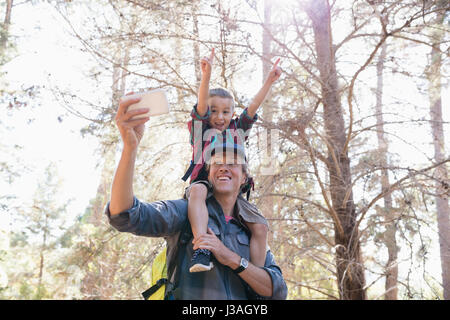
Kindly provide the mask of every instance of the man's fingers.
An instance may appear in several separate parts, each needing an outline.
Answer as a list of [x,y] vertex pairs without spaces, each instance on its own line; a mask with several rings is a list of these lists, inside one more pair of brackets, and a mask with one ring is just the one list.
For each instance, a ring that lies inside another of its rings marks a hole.
[[210,251],[212,247],[213,249],[214,247],[214,239],[209,236],[210,235],[205,234],[193,241],[193,248],[195,249],[200,247],[201,249],[208,248]]
[[143,117],[145,118],[141,118],[127,121],[127,124],[132,125],[130,126],[134,127],[140,124],[147,122],[150,118],[151,117]]
[[149,110],[149,108],[142,108],[138,109],[127,111],[123,117],[123,120],[126,121],[127,121],[134,117],[134,116],[147,113]]
[[136,103],[140,101],[142,99],[139,97],[134,97],[130,98],[130,97],[125,96],[120,99],[119,106],[117,113],[122,115],[126,113],[127,108],[131,105]]
[[213,251],[213,247],[207,244],[201,243],[197,244],[196,243],[193,247],[194,250],[199,249],[206,249],[210,251]]
[[195,246],[210,244],[217,238],[213,231],[209,228],[208,227],[207,233],[202,235],[198,237],[193,239],[192,244]]
[[134,128],[138,126],[139,125],[143,124],[149,120],[150,118],[148,117],[144,117],[146,118],[141,118],[133,120],[123,121],[119,124],[123,127],[126,128]]

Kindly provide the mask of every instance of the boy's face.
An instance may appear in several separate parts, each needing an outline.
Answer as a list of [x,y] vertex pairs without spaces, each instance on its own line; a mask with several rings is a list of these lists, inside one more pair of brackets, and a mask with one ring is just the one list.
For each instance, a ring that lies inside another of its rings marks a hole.
[[217,96],[215,96],[208,99],[208,103],[210,107],[211,113],[209,120],[209,124],[214,128],[222,132],[227,129],[230,123],[233,116],[234,112],[231,99]]

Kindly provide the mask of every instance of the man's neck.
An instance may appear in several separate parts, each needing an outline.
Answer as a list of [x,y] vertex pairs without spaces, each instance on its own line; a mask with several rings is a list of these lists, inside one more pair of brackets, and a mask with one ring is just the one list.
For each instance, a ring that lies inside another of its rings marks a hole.
[[214,193],[214,196],[217,201],[221,207],[223,212],[225,216],[233,216],[234,211],[234,207],[237,200],[237,195],[227,194],[220,194]]

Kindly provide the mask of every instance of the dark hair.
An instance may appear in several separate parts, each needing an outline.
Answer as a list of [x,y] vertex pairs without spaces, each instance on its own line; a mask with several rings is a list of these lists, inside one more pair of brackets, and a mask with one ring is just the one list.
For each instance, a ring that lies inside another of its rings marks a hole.
[[232,108],[234,109],[235,102],[234,97],[232,94],[232,93],[225,89],[220,87],[212,89],[209,90],[209,95],[210,99],[212,97],[219,96],[217,97],[227,98],[231,100],[232,102]]

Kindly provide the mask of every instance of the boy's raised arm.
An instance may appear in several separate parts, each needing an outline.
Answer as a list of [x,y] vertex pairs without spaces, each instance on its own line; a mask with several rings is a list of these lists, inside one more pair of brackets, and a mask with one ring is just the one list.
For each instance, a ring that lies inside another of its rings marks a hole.
[[209,57],[203,57],[200,62],[202,75],[198,93],[198,97],[197,112],[202,118],[207,114],[208,108],[209,86],[210,79],[211,75],[211,71],[214,58],[214,48],[212,48],[211,53]]
[[281,70],[277,63],[281,62],[279,57],[274,64],[267,78],[262,87],[255,96],[247,109],[247,113],[250,118],[254,117],[258,109],[264,101],[273,83],[279,78],[281,74]]

